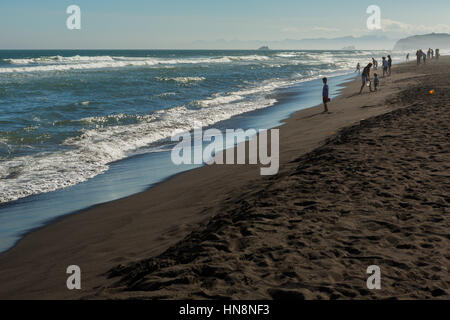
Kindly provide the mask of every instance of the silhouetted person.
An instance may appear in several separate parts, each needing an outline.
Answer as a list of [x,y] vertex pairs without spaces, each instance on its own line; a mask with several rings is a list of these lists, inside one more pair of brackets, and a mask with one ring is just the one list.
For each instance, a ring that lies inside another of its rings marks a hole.
[[330,102],[329,95],[329,88],[327,84],[327,78],[325,77],[322,79],[324,84],[323,88],[323,92],[322,92],[324,108],[324,113],[327,113],[328,111],[328,102]]
[[383,71],[383,78],[385,77],[388,72],[388,68],[389,68],[388,64],[388,60],[387,62],[386,57],[382,57]]
[[377,70],[378,68],[378,61],[374,58],[372,58],[372,61],[374,69]]
[[362,94],[362,92],[367,83],[369,83],[370,92],[374,91],[372,89],[370,78],[370,72],[372,65],[372,63],[369,63],[364,69],[362,73],[362,85],[360,90],[360,94]]
[[420,65],[422,56],[422,54],[421,50],[417,50],[416,54],[417,60],[417,65]]
[[390,55],[388,55],[388,64],[389,76],[391,75],[392,61],[392,59]]

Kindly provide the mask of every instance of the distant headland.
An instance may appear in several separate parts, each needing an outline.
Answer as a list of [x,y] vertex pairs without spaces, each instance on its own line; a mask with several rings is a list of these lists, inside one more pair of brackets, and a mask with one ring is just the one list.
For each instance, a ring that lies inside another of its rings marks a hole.
[[422,48],[422,49],[431,48],[450,49],[450,34],[444,33],[430,33],[432,34],[421,35],[417,35],[402,39],[401,39],[395,44],[394,49],[399,51],[406,50],[414,50]]

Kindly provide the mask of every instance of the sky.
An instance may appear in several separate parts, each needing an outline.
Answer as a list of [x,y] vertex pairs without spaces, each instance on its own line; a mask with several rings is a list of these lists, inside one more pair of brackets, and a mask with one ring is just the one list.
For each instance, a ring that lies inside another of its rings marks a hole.
[[[317,38],[321,37],[330,38],[345,36],[360,36],[375,33],[397,39],[410,35],[437,32],[450,32],[450,0],[407,1],[403,0],[338,1],[334,0],[270,0],[129,0],[125,1],[107,0],[0,0],[0,49],[173,49],[194,48],[196,41],[214,41],[220,39],[246,41],[254,40],[271,41],[290,39]],[[367,29],[366,21],[369,16],[366,12],[368,5],[378,5],[381,10],[382,30],[372,31]],[[66,21],[69,16],[66,12],[67,6],[76,4],[81,8],[81,30],[67,30]]]

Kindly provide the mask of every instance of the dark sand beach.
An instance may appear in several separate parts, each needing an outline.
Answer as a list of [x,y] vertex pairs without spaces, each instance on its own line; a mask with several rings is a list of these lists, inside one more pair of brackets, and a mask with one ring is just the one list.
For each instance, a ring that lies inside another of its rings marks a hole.
[[[272,177],[260,177],[258,166],[208,166],[178,175],[145,192],[71,215],[25,236],[14,248],[0,255],[0,299],[123,299],[136,298],[159,299],[399,299],[450,298],[450,178],[450,109],[450,58],[442,57],[440,61],[416,68],[415,63],[394,66],[392,78],[381,79],[380,92],[358,95],[360,80],[349,83],[342,95],[330,104],[330,114],[322,114],[322,105],[297,112],[280,127],[280,173]],[[82,268],[82,291],[69,291],[66,287],[66,267],[75,264]],[[366,268],[371,265],[379,265],[382,272],[382,290],[371,291],[366,288]]]

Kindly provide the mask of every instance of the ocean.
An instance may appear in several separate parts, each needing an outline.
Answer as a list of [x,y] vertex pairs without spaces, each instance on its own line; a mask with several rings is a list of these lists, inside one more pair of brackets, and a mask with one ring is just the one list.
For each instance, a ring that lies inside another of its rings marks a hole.
[[150,152],[170,137],[175,129],[188,130],[196,120],[207,126],[243,113],[273,105],[276,101],[270,95],[276,89],[332,73],[350,71],[358,61],[364,62],[377,53],[361,51],[105,51],[0,51],[0,204],[35,194],[47,192],[77,184],[108,170],[108,164],[140,152]]
[[[176,129],[191,130],[197,122],[206,127],[227,121],[227,128],[241,128],[239,121],[232,121],[241,115],[275,106],[279,101],[279,92],[327,76],[339,76],[353,73],[358,62],[363,66],[375,56],[379,61],[386,52],[374,51],[210,51],[117,50],[53,51],[0,51],[0,222],[0,251],[9,247],[26,231],[41,225],[43,221],[83,208],[81,204],[56,211],[42,202],[30,203],[29,198],[40,194],[50,199],[49,192],[68,189],[100,176],[109,171],[115,162],[139,155],[154,154],[171,149],[170,137]],[[311,97],[312,105],[321,103],[321,87],[318,83]],[[123,193],[114,191],[114,195],[93,200],[85,205],[91,205],[120,197]],[[174,173],[167,167],[163,167],[160,179]],[[24,217],[9,223],[15,217],[25,212]],[[120,183],[123,172],[116,182]]]

